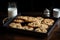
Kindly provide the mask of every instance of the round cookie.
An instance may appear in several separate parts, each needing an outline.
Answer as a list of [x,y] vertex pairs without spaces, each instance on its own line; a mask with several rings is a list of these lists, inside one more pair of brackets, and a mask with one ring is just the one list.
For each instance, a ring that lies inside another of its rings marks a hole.
[[53,25],[54,21],[55,20],[49,19],[43,19],[45,20],[41,23],[44,23],[48,25]]
[[24,26],[24,29],[27,30],[32,31],[33,29],[33,28],[28,26]]

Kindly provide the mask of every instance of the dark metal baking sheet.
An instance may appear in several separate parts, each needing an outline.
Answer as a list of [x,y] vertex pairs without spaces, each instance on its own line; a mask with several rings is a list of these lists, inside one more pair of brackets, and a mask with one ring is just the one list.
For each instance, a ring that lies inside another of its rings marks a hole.
[[11,19],[2,26],[5,27],[9,30],[8,31],[12,32],[19,33],[23,35],[36,37],[44,38],[50,35],[53,30],[55,27],[55,26],[57,23],[59,19],[58,18],[48,17],[42,17],[45,18],[49,18],[54,20],[54,24],[51,26],[50,27],[49,29],[48,27],[47,33],[43,33],[32,31],[24,30],[15,28],[11,28],[8,26],[10,22],[11,24],[12,20],[14,20],[16,17],[12,19]]

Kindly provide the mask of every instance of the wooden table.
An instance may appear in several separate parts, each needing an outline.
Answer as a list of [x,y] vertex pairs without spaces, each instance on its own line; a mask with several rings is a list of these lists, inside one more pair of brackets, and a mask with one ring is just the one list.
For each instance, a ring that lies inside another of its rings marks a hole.
[[59,28],[56,24],[56,26],[50,36],[44,39],[42,39],[31,37],[23,36],[12,34],[11,34],[7,32],[6,33],[4,28],[3,27],[1,31],[0,29],[0,40],[60,40],[60,33]]

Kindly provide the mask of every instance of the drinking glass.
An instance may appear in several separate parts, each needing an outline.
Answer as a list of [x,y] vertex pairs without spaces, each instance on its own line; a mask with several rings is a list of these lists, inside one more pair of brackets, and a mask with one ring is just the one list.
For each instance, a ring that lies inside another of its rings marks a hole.
[[17,16],[17,7],[15,2],[8,2],[8,17],[4,18],[3,21],[3,25],[7,19],[8,20],[9,20]]
[[8,5],[8,18],[14,18],[17,14],[17,10],[16,3],[14,2],[9,2]]

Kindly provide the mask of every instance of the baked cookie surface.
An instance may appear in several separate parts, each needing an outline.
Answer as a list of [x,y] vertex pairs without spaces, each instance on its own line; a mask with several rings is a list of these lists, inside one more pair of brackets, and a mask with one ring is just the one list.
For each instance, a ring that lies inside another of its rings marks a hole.
[[43,33],[47,33],[47,30],[42,28],[36,28],[35,31],[38,32]]
[[33,28],[28,26],[24,26],[25,31],[26,30],[33,31]]
[[28,23],[28,26],[35,27],[39,27],[41,25],[40,22],[31,22],[33,23]]
[[46,33],[48,28],[49,28],[50,25],[53,25],[54,21],[53,19],[45,18],[41,17],[37,17],[27,16],[18,16],[17,19],[14,19],[13,22],[9,24],[10,27],[15,28],[26,30],[33,31],[34,30],[36,32]]
[[55,20],[49,19],[43,19],[45,20],[41,23],[44,23],[48,25],[53,25],[54,21]]
[[10,23],[9,26],[13,28],[18,28],[23,26],[19,23]]
[[24,22],[24,21],[20,19],[19,21],[19,19],[15,19],[14,22],[20,23]]

